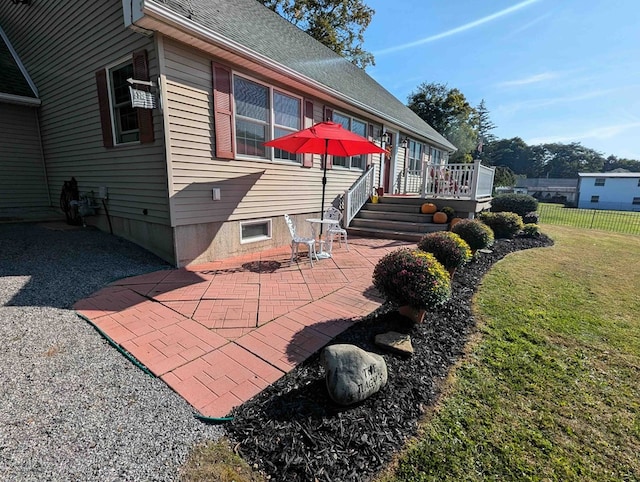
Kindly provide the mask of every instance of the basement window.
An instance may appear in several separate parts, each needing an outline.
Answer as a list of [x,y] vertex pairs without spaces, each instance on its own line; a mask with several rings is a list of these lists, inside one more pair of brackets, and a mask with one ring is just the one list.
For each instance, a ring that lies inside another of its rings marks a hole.
[[591,196],[591,203],[598,203],[599,201],[599,196]]
[[640,197],[634,197],[632,203],[634,205],[640,205]]
[[271,239],[272,235],[272,224],[271,219],[258,220],[244,221],[240,222],[240,240],[241,244],[256,242]]

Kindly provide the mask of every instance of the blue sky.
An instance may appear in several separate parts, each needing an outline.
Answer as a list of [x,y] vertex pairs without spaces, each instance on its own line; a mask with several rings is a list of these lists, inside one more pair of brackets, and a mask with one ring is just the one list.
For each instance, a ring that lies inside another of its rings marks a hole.
[[633,0],[364,0],[376,13],[365,33],[364,48],[375,55],[376,66],[367,68],[367,72],[402,102],[423,82],[439,82],[460,90],[474,107],[483,99],[497,128],[492,132],[499,138],[521,137],[530,145],[551,142],[578,142],[603,154],[640,160],[640,2]]

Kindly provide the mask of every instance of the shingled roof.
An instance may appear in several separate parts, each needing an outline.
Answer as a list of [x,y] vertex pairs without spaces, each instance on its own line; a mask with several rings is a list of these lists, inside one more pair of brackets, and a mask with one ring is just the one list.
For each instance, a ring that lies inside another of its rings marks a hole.
[[447,150],[454,151],[454,146],[365,72],[255,0],[155,0],[175,13],[201,26],[212,30],[247,49],[271,59],[275,64],[279,64],[333,90],[354,101],[365,109],[391,123],[405,127],[407,131],[429,140]]
[[7,94],[11,96],[33,98],[31,99],[38,99],[19,64],[19,61],[4,32],[0,28],[0,94]]

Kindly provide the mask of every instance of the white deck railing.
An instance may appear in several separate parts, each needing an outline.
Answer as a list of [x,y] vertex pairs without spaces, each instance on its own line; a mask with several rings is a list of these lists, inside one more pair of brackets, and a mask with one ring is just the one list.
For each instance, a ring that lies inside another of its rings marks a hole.
[[441,197],[449,197],[473,200],[479,200],[491,197],[495,172],[495,168],[484,166],[478,160],[471,164],[467,163],[447,164],[437,164],[423,163],[423,169],[407,171],[406,178],[401,172],[397,182],[399,193],[404,194],[416,194],[424,198]]
[[375,169],[371,165],[354,184],[350,189],[345,192],[344,197],[344,211],[345,211],[343,219],[344,223],[344,228],[348,227],[351,221],[355,216],[363,205],[367,202],[373,191],[374,185],[374,175]]

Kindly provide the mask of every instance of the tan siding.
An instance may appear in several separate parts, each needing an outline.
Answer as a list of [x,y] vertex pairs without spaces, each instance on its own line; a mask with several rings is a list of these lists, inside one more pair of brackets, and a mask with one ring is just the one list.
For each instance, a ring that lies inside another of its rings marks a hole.
[[49,206],[50,202],[48,197],[44,167],[41,152],[35,108],[0,103],[0,209]]
[[[319,156],[315,156],[314,165],[311,169],[292,164],[245,160],[217,160],[213,154],[213,128],[211,58],[185,46],[166,39],[165,44],[167,87],[168,93],[167,112],[169,116],[173,184],[170,188],[175,217],[174,226],[280,216],[285,213],[320,213],[322,187],[322,175]],[[348,188],[362,172],[334,169],[328,172],[325,208]],[[314,116],[317,122],[322,119],[322,103],[314,101]],[[221,189],[221,201],[211,201],[211,191],[213,187]]]
[[41,128],[50,189],[53,197],[57,199],[64,181],[75,175],[81,191],[98,191],[100,186],[107,186],[109,195],[108,206],[110,215],[134,221],[169,224],[169,207],[161,115],[159,110],[154,111],[155,143],[142,145],[137,144],[105,149],[102,144],[95,78],[95,71],[131,56],[134,51],[145,48],[148,52],[151,77],[155,79],[158,73],[156,54],[153,39],[125,28],[122,16],[122,2],[118,0],[83,2],[75,0],[61,0],[54,2],[34,2],[29,8],[18,8],[10,2],[0,2],[0,16],[3,20],[3,28],[9,37],[38,88],[42,103],[40,111]]

